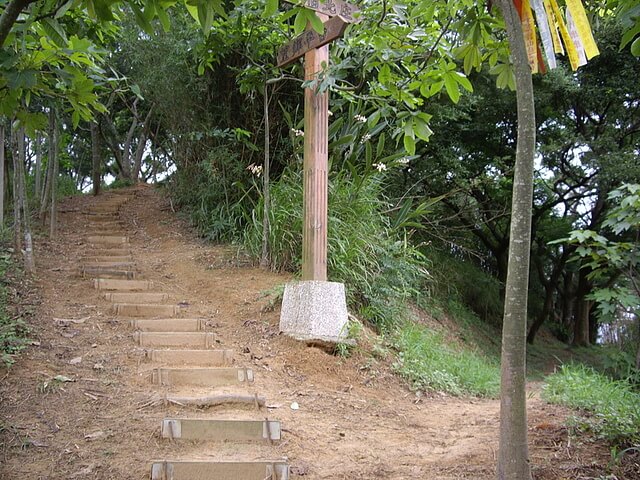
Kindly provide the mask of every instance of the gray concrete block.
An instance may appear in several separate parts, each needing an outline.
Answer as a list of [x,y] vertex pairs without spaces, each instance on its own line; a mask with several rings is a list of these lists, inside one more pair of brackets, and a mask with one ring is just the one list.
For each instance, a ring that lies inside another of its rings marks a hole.
[[299,340],[317,340],[336,343],[346,340],[348,315],[347,311],[345,291],[343,283],[316,281],[303,281],[289,284],[285,287],[280,320],[280,330],[284,333]]

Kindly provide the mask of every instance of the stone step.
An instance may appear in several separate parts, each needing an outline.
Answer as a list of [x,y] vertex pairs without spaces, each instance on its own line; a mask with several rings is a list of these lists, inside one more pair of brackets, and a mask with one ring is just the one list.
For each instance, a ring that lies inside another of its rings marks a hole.
[[80,272],[83,277],[98,277],[102,279],[122,279],[133,280],[138,277],[138,273],[130,270],[120,269],[115,269],[107,267],[83,267]]
[[178,307],[175,305],[149,304],[119,303],[114,303],[112,306],[112,310],[116,315],[134,317],[171,317],[176,315],[178,311]]
[[178,386],[182,385],[210,387],[219,387],[243,383],[252,383],[254,379],[253,371],[250,369],[229,367],[229,368],[190,367],[186,368],[168,368],[162,367],[153,370],[151,376],[152,383],[156,385],[167,386]]
[[200,396],[183,396],[167,394],[157,400],[160,403],[169,404],[184,407],[188,407],[205,408],[219,406],[236,406],[251,407],[258,409],[266,406],[266,398],[257,394],[250,395],[246,393],[232,393],[228,392],[224,393],[205,394]]
[[268,461],[227,462],[197,461],[186,461],[178,460],[172,461],[165,460],[151,463],[151,480],[289,480],[289,465],[284,460]]
[[215,334],[208,332],[134,332],[134,338],[140,346],[161,347],[159,346],[176,347],[212,348],[215,344]]
[[227,366],[233,364],[233,351],[229,349],[213,350],[162,350],[155,349],[146,351],[146,357],[149,361],[161,363],[169,363],[173,365]]
[[91,264],[103,262],[127,262],[132,261],[132,256],[130,255],[114,256],[104,255],[98,256],[86,256],[80,259],[83,264]]
[[111,222],[118,221],[118,216],[114,214],[93,213],[87,212],[87,218],[89,222],[100,223],[107,223]]
[[106,236],[111,237],[122,236],[126,235],[126,228],[87,228],[87,234],[93,237],[99,237]]
[[83,263],[80,268],[96,268],[119,269],[125,269],[123,268],[132,269],[136,264],[130,259],[127,261],[117,261],[113,260],[107,261],[95,261],[88,263]]
[[87,256],[90,255],[106,257],[121,257],[126,256],[131,257],[131,250],[121,245],[116,246],[116,248],[96,247],[92,247],[86,254]]
[[98,244],[124,244],[128,243],[128,237],[124,236],[104,236],[101,235],[97,236],[87,236],[87,242],[95,245]]
[[197,332],[204,331],[206,326],[206,320],[194,318],[168,318],[166,319],[134,319],[130,321],[130,325],[135,329],[147,332]]
[[146,292],[110,292],[104,294],[104,298],[109,301],[116,303],[146,303],[163,302],[168,299],[168,294],[164,293]]
[[167,418],[161,422],[161,438],[192,440],[215,441],[249,441],[268,442],[281,440],[281,426],[279,421],[255,420],[225,420],[190,418]]
[[98,278],[100,279],[94,279],[94,288],[100,290],[125,291],[133,291],[148,290],[152,288],[152,282],[147,280],[130,280],[108,279]]

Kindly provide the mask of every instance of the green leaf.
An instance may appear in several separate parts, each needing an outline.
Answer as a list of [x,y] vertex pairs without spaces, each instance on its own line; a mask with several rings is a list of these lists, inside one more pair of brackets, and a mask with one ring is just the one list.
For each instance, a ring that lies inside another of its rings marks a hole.
[[61,26],[58,21],[52,18],[44,18],[41,22],[42,27],[45,32],[50,39],[57,45],[63,48],[67,46],[68,40],[66,34],[64,30]]
[[154,35],[154,29],[149,21],[138,7],[132,4],[131,3],[131,8],[134,14],[137,24],[149,35]]
[[322,21],[320,19],[315,12],[311,11],[309,13],[307,17],[312,27],[318,34],[322,35],[324,32],[324,25]]
[[36,86],[37,82],[37,72],[34,70],[24,70],[22,71],[10,71],[4,72],[7,82],[7,86],[11,89],[30,89]]
[[300,9],[295,18],[294,23],[294,33],[297,35],[303,32],[306,27],[307,21],[307,11],[303,9]]
[[635,39],[631,46],[631,52],[633,56],[639,57],[640,55],[640,37],[639,37]]
[[279,0],[267,0],[265,4],[265,8],[264,10],[263,17],[269,17],[276,13],[278,9]]
[[444,83],[447,93],[450,98],[454,103],[458,103],[460,97],[460,93],[458,87],[458,83],[452,74],[446,72],[443,76]]
[[156,11],[159,20],[162,26],[164,31],[167,32],[170,30],[170,20],[168,15],[165,9],[159,7]]
[[198,11],[198,15],[199,21],[205,34],[208,35],[211,29],[213,21],[213,10],[209,4],[205,2],[200,1],[197,7]]
[[433,133],[433,132],[428,125],[422,118],[416,117],[414,120],[414,125],[413,129],[416,136],[421,139],[425,141],[429,141],[430,137]]
[[378,75],[378,81],[383,84],[386,84],[390,82],[391,78],[391,70],[389,65],[388,64],[384,64],[379,70]]
[[385,143],[386,135],[381,135],[379,138],[376,150],[376,158],[380,158],[384,152]]
[[404,147],[405,149],[409,155],[413,155],[415,154],[416,146],[415,139],[408,135],[405,135],[403,139]]

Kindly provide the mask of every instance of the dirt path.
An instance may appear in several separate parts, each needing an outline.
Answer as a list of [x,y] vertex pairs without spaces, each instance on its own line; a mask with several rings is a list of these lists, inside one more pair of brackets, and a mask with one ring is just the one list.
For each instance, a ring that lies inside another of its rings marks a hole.
[[[172,214],[169,204],[152,188],[140,187],[118,215],[130,240],[131,255],[143,277],[170,296],[165,303],[178,306],[178,317],[203,319],[216,340],[216,348],[234,350],[234,366],[253,369],[256,381],[242,390],[266,398],[266,406],[257,411],[254,404],[194,409],[157,401],[167,391],[151,384],[149,378],[154,366],[145,360],[145,348],[136,344],[129,321],[111,313],[111,305],[78,270],[80,259],[87,251],[87,210],[111,196],[71,198],[62,206],[60,235],[56,242],[38,241],[38,282],[42,297],[33,331],[34,345],[0,379],[0,479],[148,479],[152,460],[191,458],[214,460],[288,459],[292,478],[321,479],[458,479],[494,478],[499,401],[434,395],[416,397],[390,370],[388,358],[377,358],[364,347],[348,358],[333,356],[278,335],[278,311],[270,311],[267,292],[290,278],[239,264],[233,248],[204,245]],[[603,470],[608,450],[570,441],[564,423],[568,412],[540,401],[534,387],[529,402],[531,459],[537,479],[591,478]],[[283,440],[272,445],[265,443],[172,441],[160,437],[161,419],[187,416],[210,419],[242,418],[280,420]],[[190,393],[204,393],[200,387]]]

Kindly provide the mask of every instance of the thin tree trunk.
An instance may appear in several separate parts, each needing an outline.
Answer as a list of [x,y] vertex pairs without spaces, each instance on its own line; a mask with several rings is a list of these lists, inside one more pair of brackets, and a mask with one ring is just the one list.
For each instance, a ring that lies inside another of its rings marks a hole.
[[99,127],[96,122],[91,122],[90,127],[92,146],[92,172],[93,194],[94,196],[100,194],[101,180],[101,151]]
[[37,0],[11,0],[6,6],[0,18],[0,49],[2,48],[6,39],[19,16],[30,4],[35,2]]
[[18,134],[13,127],[11,133],[12,152],[13,174],[13,200],[14,222],[14,246],[16,253],[20,253],[22,250],[22,227],[20,194],[19,179],[19,157]]
[[57,155],[58,141],[58,134],[55,122],[55,117],[54,117],[53,140],[53,150],[55,153],[52,169],[51,188],[51,201],[50,224],[50,236],[52,239],[56,237],[57,229],[57,191],[58,169],[59,164]]
[[498,0],[504,17],[515,73],[517,101],[518,132],[512,198],[508,269],[506,283],[502,338],[500,432],[497,473],[498,480],[531,480],[527,438],[526,387],[526,337],[533,192],[533,168],[535,148],[535,115],[532,77],[519,16],[511,0]]
[[50,192],[53,179],[53,172],[54,164],[57,160],[57,142],[55,136],[55,113],[52,107],[49,113],[48,144],[48,161],[47,170],[45,178],[45,183],[42,195],[39,215],[40,223],[45,227],[47,209],[49,204]]
[[0,229],[2,229],[4,225],[4,208],[5,186],[5,133],[4,118],[0,117]]
[[29,211],[26,191],[25,170],[25,132],[23,127],[18,132],[18,139],[17,143],[18,149],[18,162],[16,174],[18,177],[18,183],[19,193],[18,195],[22,216],[24,236],[24,244],[25,250],[24,255],[25,271],[31,274],[35,272],[35,264],[34,260],[32,239],[30,226]]
[[592,302],[584,298],[591,292],[591,285],[587,278],[588,273],[585,269],[581,269],[578,273],[578,285],[576,297],[576,312],[574,324],[574,333],[572,345],[575,346],[589,346],[589,319]]
[[269,112],[269,107],[268,84],[265,82],[264,93],[264,146],[265,150],[264,154],[263,177],[263,221],[262,244],[262,251],[260,265],[266,268],[269,264],[269,247],[270,225],[270,184],[270,135]]
[[41,140],[39,132],[36,134],[34,150],[35,148],[35,176],[34,191],[36,200],[40,198],[41,192],[42,164]]

